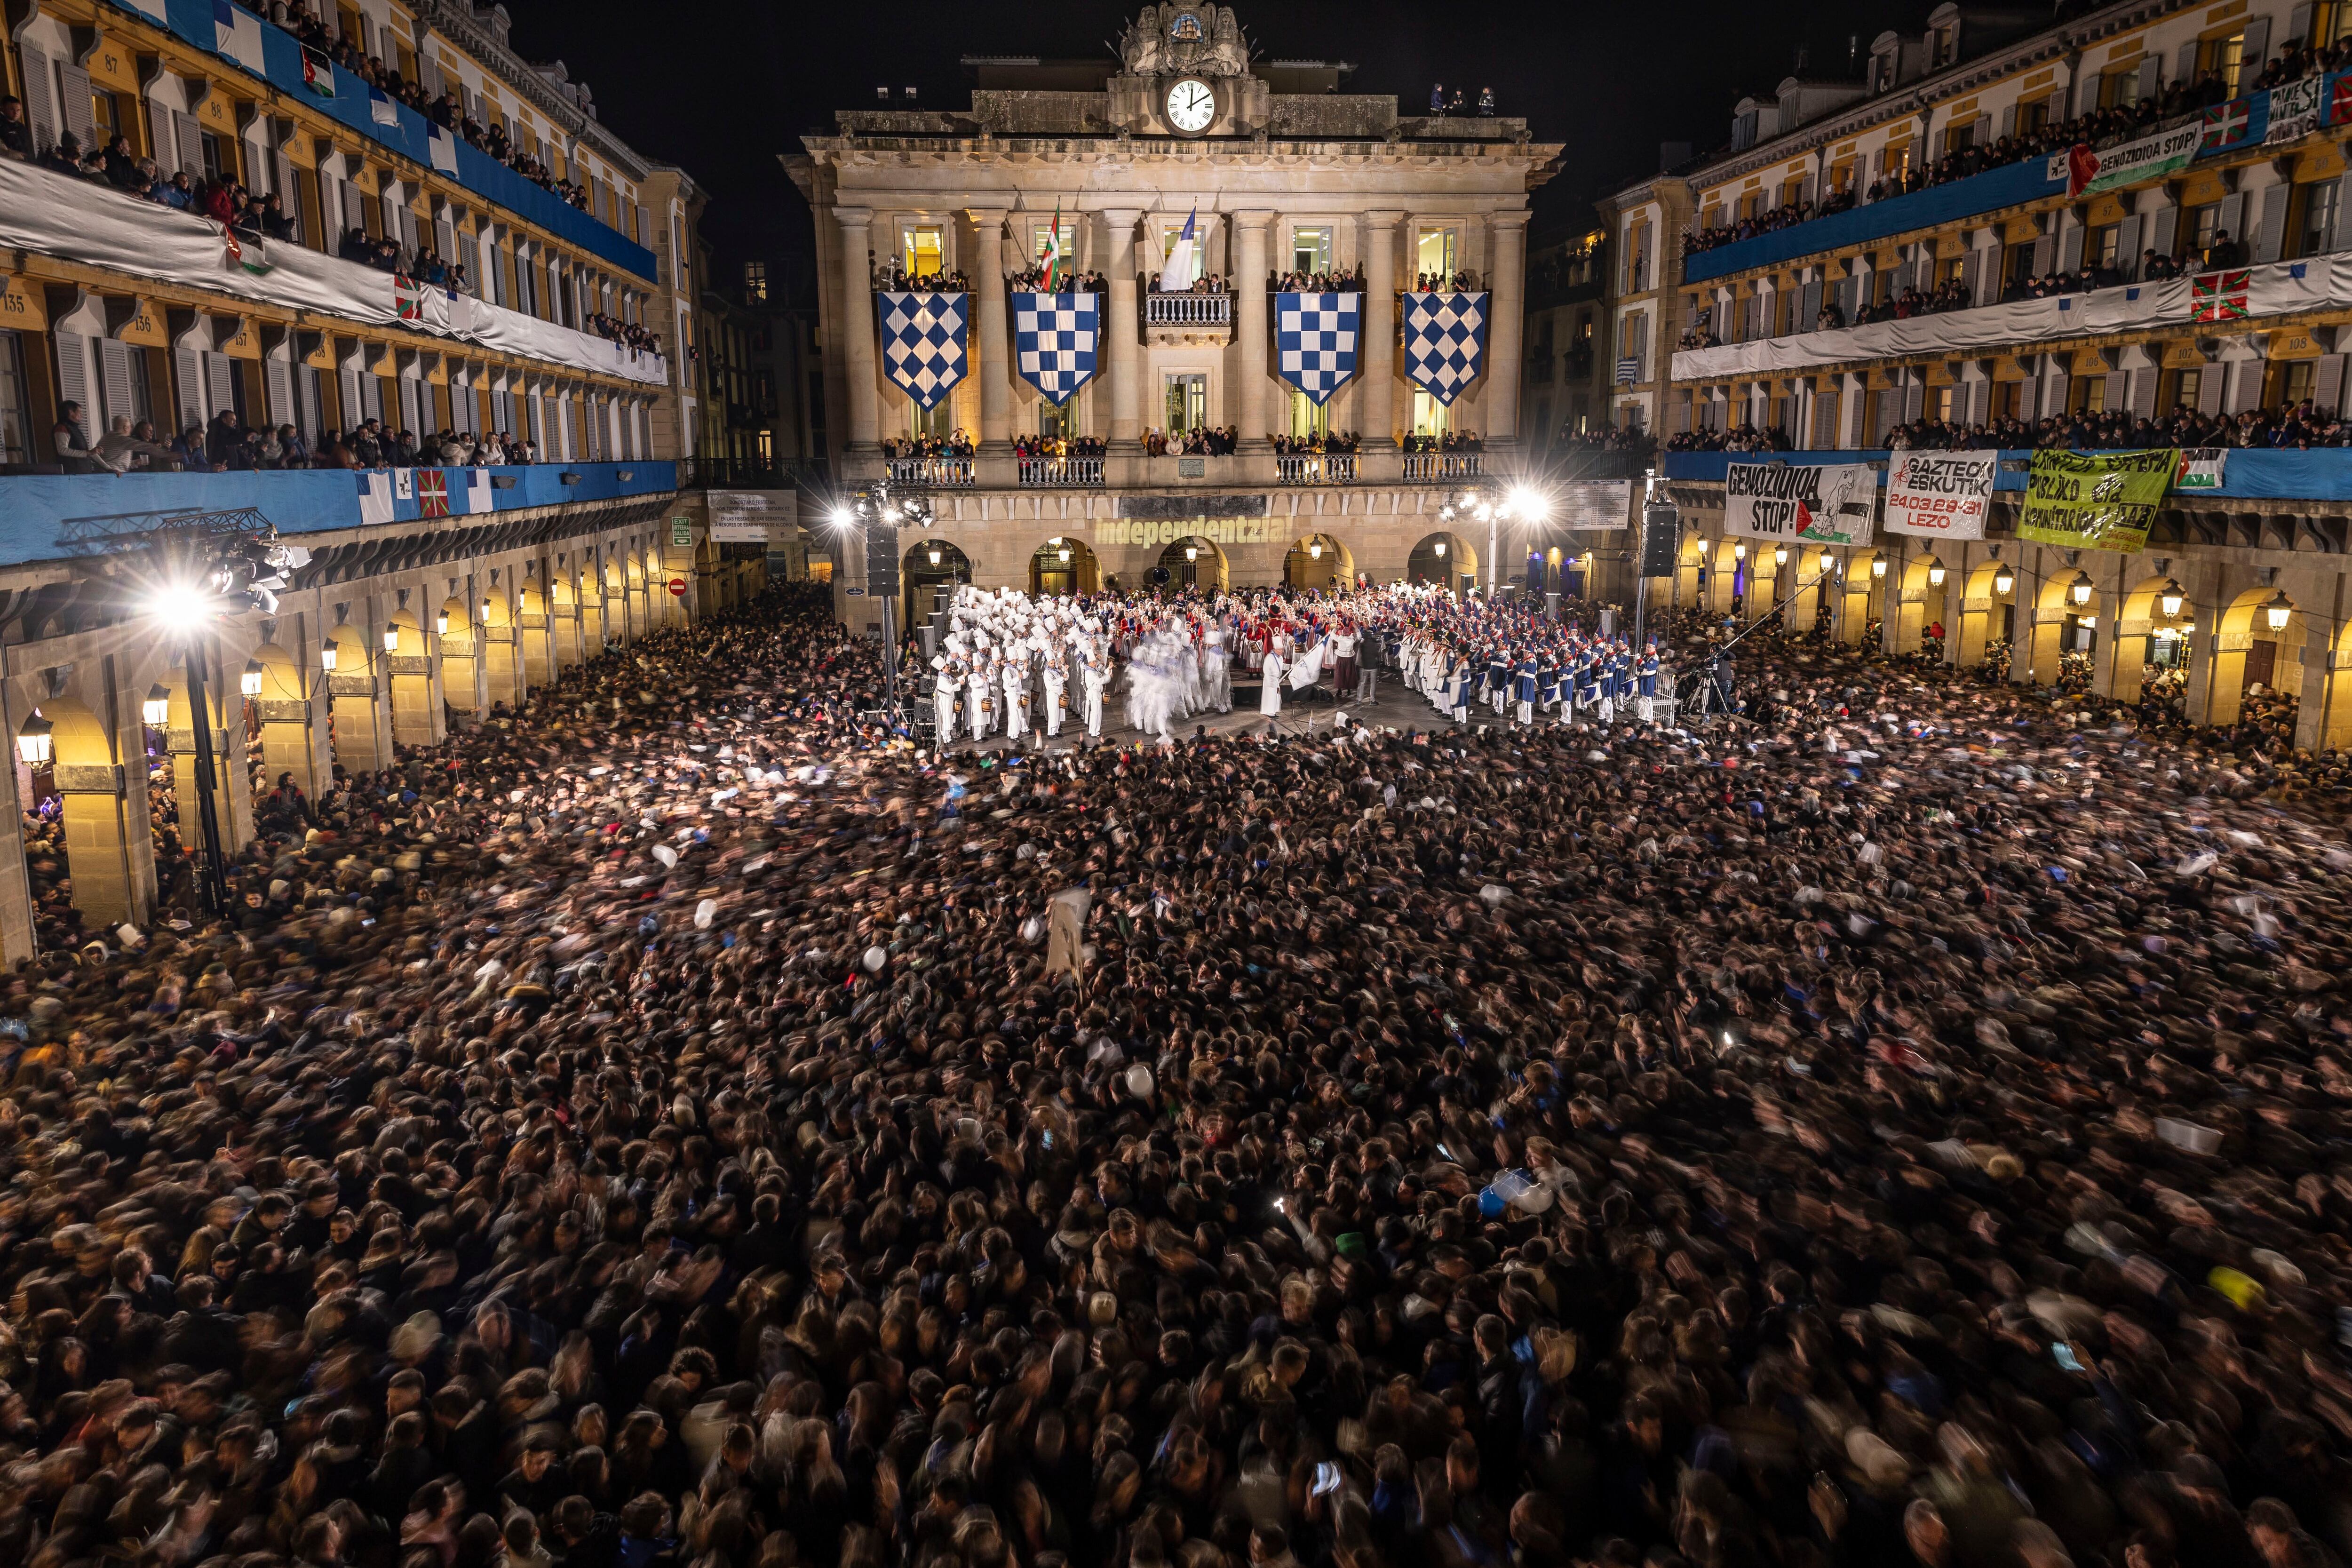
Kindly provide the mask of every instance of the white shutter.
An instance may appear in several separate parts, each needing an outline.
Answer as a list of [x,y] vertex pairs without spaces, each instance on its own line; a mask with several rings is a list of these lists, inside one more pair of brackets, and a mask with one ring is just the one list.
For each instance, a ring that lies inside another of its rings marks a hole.
[[2185,86],[2193,82],[2197,75],[2197,64],[2200,46],[2198,40],[2190,39],[2180,46],[2178,57],[2175,81]]
[[205,401],[203,374],[198,351],[176,347],[173,352],[176,428],[175,433],[202,426],[207,416]]
[[2174,249],[2179,209],[2177,205],[2168,205],[2155,213],[2151,237],[2144,248],[2153,248],[2161,256],[2169,258]]
[[194,177],[201,177],[205,171],[199,128],[194,117],[174,110],[171,114],[174,141],[179,155],[179,169],[188,173]]
[[54,334],[59,382],[59,405],[70,402],[79,405],[81,415],[76,422],[86,443],[94,445],[99,426],[93,416],[87,340],[79,334],[59,331]]
[[110,430],[113,418],[118,416],[138,416],[133,407],[131,360],[132,350],[120,340],[107,338],[98,341],[100,378],[103,398],[102,419],[99,426],[101,432]]
[[352,423],[360,423],[368,418],[382,420],[384,416],[382,391],[382,378],[362,370],[358,378],[361,396],[361,419]]
[[291,159],[281,150],[273,156],[273,165],[276,184],[284,214],[292,226],[297,240],[303,238],[302,203],[299,178]]
[[2338,410],[2341,403],[2345,378],[2346,353],[2333,353],[2321,357],[2317,363],[2314,395],[2316,405],[2324,411],[2334,412]]
[[2242,97],[2249,92],[2251,84],[2263,71],[2267,59],[2271,19],[2267,15],[2249,18],[2242,32],[2242,61],[2238,90]]
[[347,230],[363,228],[363,201],[362,194],[355,184],[344,180],[338,184],[342,197],[343,219],[342,226]]
[[2347,174],[2338,181],[2330,231],[2326,237],[2326,248],[2331,251],[2352,247],[2352,174]]
[[79,145],[85,153],[92,150],[92,141],[96,132],[90,79],[87,71],[79,67],[59,62],[58,73],[61,118],[66,130],[77,137]]
[[2141,417],[2153,417],[2159,380],[2162,373],[2158,368],[2150,367],[2132,373],[2133,384],[2130,400],[2132,414]]
[[36,156],[48,151],[58,140],[60,128],[53,64],[45,53],[28,47],[22,50],[25,99]]
[[2126,280],[2137,279],[2142,247],[2140,241],[2142,219],[2137,213],[2122,218],[2119,226],[2117,253],[2117,269]]
[[1972,304],[1979,302],[1979,277],[1984,251],[1971,248],[1961,258],[1960,281],[1963,296]]
[[2082,266],[2085,231],[2079,223],[2065,226],[2060,237],[2059,271],[2072,274]]
[[1999,137],[2005,139],[2015,134],[2019,106],[2013,103],[2003,109]]
[[2032,271],[2035,276],[2045,276],[2053,270],[2056,242],[2053,237],[2045,235],[2034,240],[2032,247]]
[[322,425],[320,374],[314,367],[302,364],[293,366],[297,384],[294,404],[294,418],[299,431],[305,437],[315,442]]
[[2251,261],[2258,265],[2275,262],[2281,256],[2286,214],[2291,187],[2281,183],[2266,188],[2263,193],[2259,219],[2251,253]]
[[345,433],[354,430],[364,419],[362,386],[362,373],[353,365],[346,364],[338,369],[340,397],[339,423]]
[[2160,89],[2160,65],[2158,57],[2151,53],[2143,58],[2140,64],[2136,92],[2136,100],[2143,100],[2157,96]]
[[290,366],[285,360],[273,357],[265,362],[267,416],[269,425],[275,426],[294,422]]
[[2226,232],[2233,243],[2244,246],[2248,237],[2244,230],[2243,218],[2245,205],[2245,193],[2231,193],[2223,198],[2219,206],[2217,232]]
[[2199,412],[2208,416],[2218,414],[2221,410],[2228,366],[2220,363],[2208,363],[2201,369],[2199,392]]
[[203,355],[208,401],[208,416],[235,408],[234,368],[228,355],[207,351]]

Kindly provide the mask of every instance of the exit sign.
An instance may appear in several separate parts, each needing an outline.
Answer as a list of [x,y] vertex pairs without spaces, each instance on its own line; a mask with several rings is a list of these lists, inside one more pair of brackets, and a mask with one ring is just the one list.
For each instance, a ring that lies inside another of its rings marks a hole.
[[693,541],[692,529],[693,525],[691,517],[679,516],[672,518],[670,543],[675,547],[691,547]]

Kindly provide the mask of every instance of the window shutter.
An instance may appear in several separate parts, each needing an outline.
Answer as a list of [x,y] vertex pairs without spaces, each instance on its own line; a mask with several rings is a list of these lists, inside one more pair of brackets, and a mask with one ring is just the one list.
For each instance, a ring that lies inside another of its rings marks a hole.
[[2248,86],[2262,71],[2267,60],[2271,19],[2268,15],[2249,18],[2243,29],[2239,91],[2242,97],[2247,93]]
[[363,199],[356,184],[346,181],[339,185],[342,196],[343,226],[346,229],[355,229],[363,227]]
[[2157,56],[2151,53],[2143,57],[2139,67],[2136,94],[2136,100],[2145,100],[2156,97],[2160,89],[2160,63]]
[[201,176],[205,170],[202,144],[198,124],[194,117],[174,110],[172,113],[173,135],[179,156],[179,169],[195,176]]
[[1983,250],[1972,248],[1961,258],[1960,282],[1963,294],[1970,304],[1979,303],[1979,290]]
[[202,426],[206,417],[202,371],[197,350],[176,348],[173,352],[174,394],[177,405],[175,415],[179,432]]
[[2282,184],[2268,187],[2263,191],[2257,230],[2251,255],[2252,261],[2257,265],[2277,261],[2281,256],[2285,220],[2291,186]]
[[207,351],[203,354],[209,413],[214,414],[235,408],[234,370],[233,362],[225,354]]
[[367,418],[383,419],[385,414],[383,395],[383,377],[363,371],[360,377],[360,383],[362,421]]
[[2032,249],[2032,273],[2037,276],[2046,275],[2053,270],[2056,242],[2052,237],[2045,235],[2034,240]]
[[2338,182],[2329,232],[2323,238],[2326,248],[2331,251],[2346,248],[2352,241],[2352,222],[2347,222],[2347,217],[2352,217],[2352,174],[2348,174]]
[[2140,216],[2134,214],[2126,216],[2119,225],[2117,251],[2117,268],[2126,280],[2136,280],[2142,248],[2139,237],[2143,225]]
[[54,73],[51,61],[45,53],[26,47],[22,52],[25,95],[35,154],[46,153],[57,141],[60,129]]
[[355,365],[344,364],[338,369],[339,403],[338,424],[346,431],[355,428],[362,420],[363,415],[359,412],[362,405],[361,373]]
[[273,172],[273,183],[285,214],[293,226],[295,237],[299,241],[302,237],[301,195],[298,175],[289,157],[282,151],[274,154],[270,161]]
[[2192,83],[2196,77],[2199,50],[2199,41],[2192,39],[2181,45],[2178,56],[2175,80],[2182,84]]
[[2316,364],[2314,396],[2315,404],[2320,409],[2332,412],[2339,409],[2342,399],[2347,355],[2339,353],[2322,356]]
[[77,422],[86,443],[94,444],[94,431],[99,428],[92,416],[87,349],[81,335],[60,331],[55,333],[56,354],[58,370],[59,405],[69,402],[79,405],[82,416]]
[[2168,257],[2173,253],[2179,211],[2177,205],[2168,205],[2154,215],[2151,237],[2144,248],[2153,248],[2160,255]]
[[2226,195],[2219,205],[2217,230],[2226,232],[2232,242],[2243,245],[2248,237],[2245,232],[2243,219],[2246,194],[2240,192]]
[[90,152],[96,130],[90,81],[88,72],[80,68],[60,62],[58,71],[61,118],[66,130],[76,136],[84,153]]
[[2134,380],[2130,400],[2132,413],[2138,416],[2150,417],[2154,416],[2158,383],[2162,373],[2159,369],[2152,367],[2132,373]]
[[267,415],[271,426],[290,423],[292,419],[292,404],[290,367],[284,360],[272,358],[265,362],[265,393]]
[[2105,408],[2112,410],[2124,407],[2126,398],[2126,378],[2125,372],[2110,372],[2105,378],[2105,388],[2103,397]]
[[135,422],[138,416],[133,406],[130,347],[117,339],[105,338],[99,340],[100,370],[102,385],[104,423],[100,426],[100,433],[110,429],[115,416],[130,416]]
[[2060,237],[2059,271],[2072,274],[2080,268],[2083,258],[2085,231],[2080,224],[2066,225]]
[[2208,416],[2218,414],[2221,406],[2227,366],[2220,363],[2207,363],[2201,370],[2199,390],[2199,411]]
[[2000,134],[2000,138],[2007,138],[2014,134],[2018,119],[2019,106],[2014,103],[2005,108],[2001,116]]
[[315,439],[321,426],[320,374],[315,368],[306,364],[293,366],[296,384],[294,405],[294,419],[299,432],[307,439]]

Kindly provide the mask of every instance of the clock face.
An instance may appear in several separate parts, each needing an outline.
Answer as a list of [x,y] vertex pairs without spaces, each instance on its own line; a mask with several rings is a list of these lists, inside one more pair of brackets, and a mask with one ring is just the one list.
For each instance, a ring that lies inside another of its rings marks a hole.
[[1213,91],[1204,81],[1187,78],[1173,84],[1169,90],[1166,101],[1167,119],[1175,129],[1187,133],[1196,133],[1206,129],[1215,117],[1216,106]]

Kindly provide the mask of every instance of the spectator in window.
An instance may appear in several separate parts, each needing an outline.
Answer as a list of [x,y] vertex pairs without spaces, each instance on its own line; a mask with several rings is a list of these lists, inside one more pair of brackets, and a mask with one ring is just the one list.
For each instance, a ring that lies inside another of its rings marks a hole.
[[30,161],[34,152],[30,128],[22,100],[13,96],[0,98],[0,155],[22,161]]
[[89,457],[89,447],[79,423],[84,405],[75,400],[60,403],[58,420],[52,430],[53,450],[59,460],[67,464],[70,471],[84,471]]
[[160,182],[151,189],[150,197],[159,204],[179,210],[189,211],[194,209],[194,191],[189,175],[183,171],[175,174],[168,183]]
[[283,467],[289,468],[306,468],[314,466],[312,454],[308,443],[294,425],[287,424],[278,427],[278,441],[283,456]]
[[229,468],[243,442],[245,434],[234,411],[223,410],[215,416],[205,432],[205,458],[207,465],[217,470]]
[[44,161],[47,166],[57,172],[79,177],[82,173],[82,162],[84,155],[79,138],[70,131],[61,137]]
[[2242,247],[2233,240],[2228,230],[2217,230],[2213,239],[2203,254],[2204,263],[2209,268],[2242,265],[2243,258]]
[[118,133],[108,143],[100,155],[104,179],[117,188],[139,195],[143,189],[145,181],[127,137]]
[[263,199],[259,211],[260,226],[263,233],[268,239],[291,241],[296,238],[296,226],[290,216],[286,212],[280,196],[274,193]]
[[91,457],[98,466],[118,475],[146,466],[155,458],[169,457],[167,449],[138,435],[128,415],[117,415],[111,419],[110,431],[101,437]]

